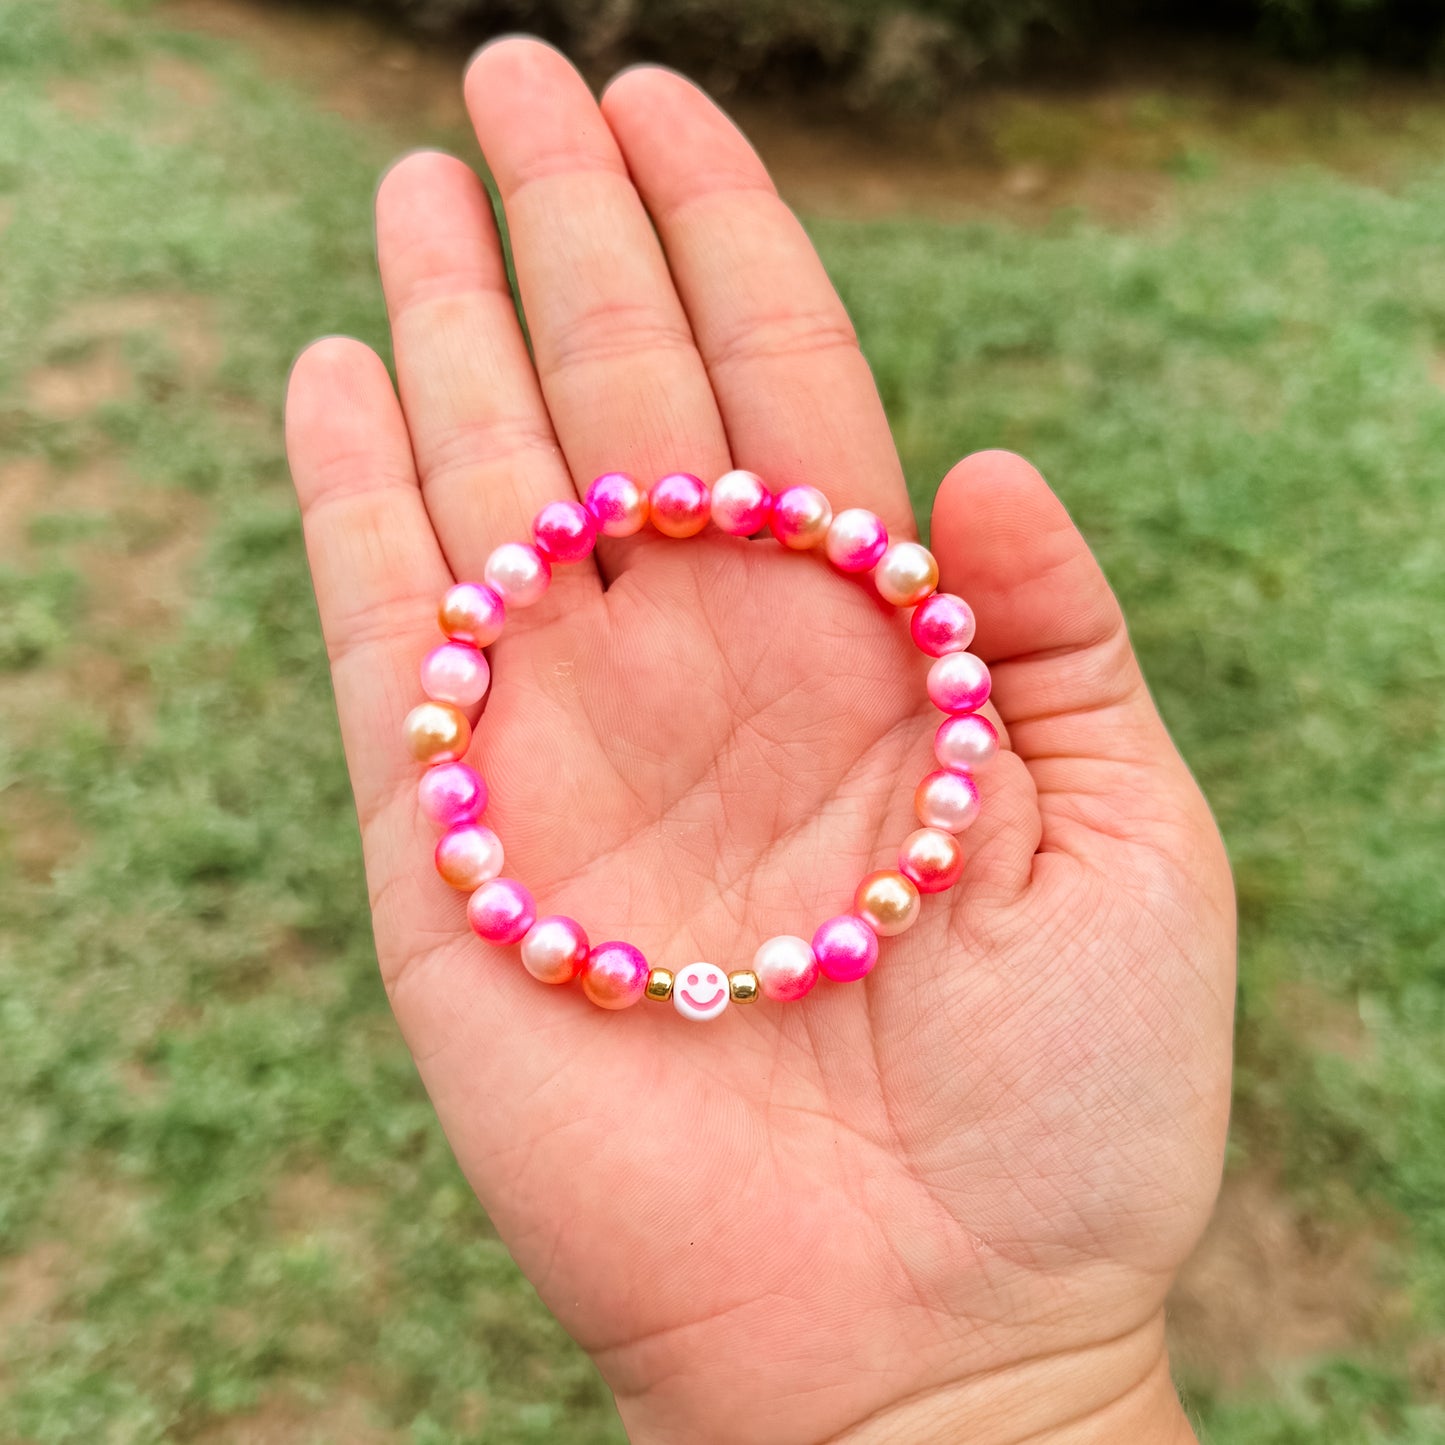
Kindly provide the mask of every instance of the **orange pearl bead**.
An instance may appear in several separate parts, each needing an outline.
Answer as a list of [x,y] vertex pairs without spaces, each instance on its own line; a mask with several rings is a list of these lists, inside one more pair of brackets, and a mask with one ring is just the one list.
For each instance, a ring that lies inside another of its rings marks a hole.
[[855,911],[877,935],[886,937],[901,933],[912,926],[919,914],[921,901],[919,891],[912,881],[899,871],[879,870],[864,878],[857,889],[854,905]]
[[905,541],[891,544],[878,562],[874,572],[875,585],[880,596],[894,606],[905,607],[920,603],[934,591],[939,581],[939,570],[936,560],[928,549],[915,542]]
[[413,708],[404,721],[404,736],[409,750],[418,761],[429,766],[459,759],[466,753],[471,737],[471,726],[465,715],[452,705],[429,700]]

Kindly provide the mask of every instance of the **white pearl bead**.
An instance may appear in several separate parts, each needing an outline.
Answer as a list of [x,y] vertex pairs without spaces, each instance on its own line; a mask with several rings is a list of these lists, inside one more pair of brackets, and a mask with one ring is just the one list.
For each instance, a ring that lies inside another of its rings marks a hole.
[[939,578],[938,565],[931,552],[916,542],[895,542],[887,548],[874,570],[874,579],[879,595],[894,606],[905,607],[920,603],[936,589]]
[[931,773],[920,782],[915,794],[916,813],[924,826],[955,834],[968,828],[977,817],[980,809],[979,793],[971,778],[966,775],[945,770]]
[[990,763],[997,754],[999,747],[998,733],[990,721],[977,712],[946,718],[935,734],[934,753],[941,766],[952,771],[975,772]]
[[758,976],[763,996],[776,1001],[793,1001],[806,995],[816,983],[819,975],[819,966],[811,945],[806,939],[792,935],[780,935],[768,939],[757,949],[753,961],[753,970]]
[[501,597],[508,608],[528,606],[538,601],[547,591],[551,578],[550,564],[533,545],[509,541],[497,547],[489,556],[484,568],[484,581]]

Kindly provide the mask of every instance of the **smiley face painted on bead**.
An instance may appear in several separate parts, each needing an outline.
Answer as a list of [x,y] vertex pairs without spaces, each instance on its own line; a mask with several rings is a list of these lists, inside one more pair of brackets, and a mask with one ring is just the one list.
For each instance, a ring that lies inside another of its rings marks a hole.
[[[427,769],[417,792],[422,814],[439,829],[435,867],[446,882],[471,894],[466,911],[473,930],[491,945],[516,946],[523,967],[543,984],[573,984],[600,1010],[625,1011],[644,998],[672,1005],[694,1022],[715,1019],[731,1004],[798,1001],[825,978],[829,987],[858,983],[876,966],[880,945],[913,925],[926,896],[951,888],[963,869],[963,852],[956,838],[977,816],[981,802],[975,774],[998,752],[998,731],[977,712],[989,695],[988,669],[967,649],[974,637],[974,614],[960,597],[936,590],[941,578],[933,553],[915,541],[890,541],[884,520],[861,507],[834,514],[830,500],[814,486],[801,482],[777,492],[752,471],[729,471],[709,486],[692,473],[671,472],[648,491],[623,472],[605,473],[594,481],[582,502],[570,497],[547,503],[534,519],[531,542],[502,542],[487,556],[483,583],[458,582],[443,597],[438,616],[444,640],[424,660],[420,677],[427,699],[407,715],[402,729],[409,751]],[[766,526],[787,553],[821,550],[836,570],[856,575],[878,599],[910,614],[910,631],[919,649],[930,659],[927,695],[947,715],[934,740],[938,768],[919,783],[914,802],[922,826],[905,839],[895,868],[881,868],[862,879],[847,911],[826,919],[811,936],[776,935],[757,947],[749,967],[730,969],[700,960],[674,974],[622,940],[591,945],[582,924],[560,913],[539,918],[532,894],[517,880],[500,877],[504,856],[501,839],[479,820],[489,801],[487,785],[465,759],[473,740],[469,714],[488,694],[490,666],[482,651],[498,639],[510,613],[544,597],[555,567],[588,561],[599,538],[628,538],[650,524],[658,534],[682,540],[714,528],[712,547],[741,546]]]
[[703,962],[696,962],[681,970],[675,977],[672,998],[676,1009],[683,1017],[696,1021],[706,1021],[716,1018],[728,1006],[730,995],[729,978],[719,967]]

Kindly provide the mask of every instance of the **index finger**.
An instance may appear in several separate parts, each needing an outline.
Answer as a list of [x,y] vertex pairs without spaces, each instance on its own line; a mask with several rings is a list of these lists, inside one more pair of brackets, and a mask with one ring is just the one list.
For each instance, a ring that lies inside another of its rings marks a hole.
[[762,162],[728,117],[691,83],[664,69],[645,67],[623,73],[605,92],[601,106],[654,223],[713,387],[736,466],[756,471],[776,489],[804,481],[822,487],[837,508],[864,506],[878,513],[895,536],[912,537],[916,529],[903,475],[877,389],[847,314],[802,226],[778,194]]

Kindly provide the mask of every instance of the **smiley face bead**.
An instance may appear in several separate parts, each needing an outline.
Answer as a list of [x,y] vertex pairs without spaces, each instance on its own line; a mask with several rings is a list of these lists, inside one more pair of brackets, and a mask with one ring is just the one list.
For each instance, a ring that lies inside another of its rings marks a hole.
[[673,1005],[683,1017],[695,1021],[706,1021],[716,1018],[727,1006],[731,997],[728,976],[717,966],[704,962],[696,962],[680,970],[676,976],[672,996]]

